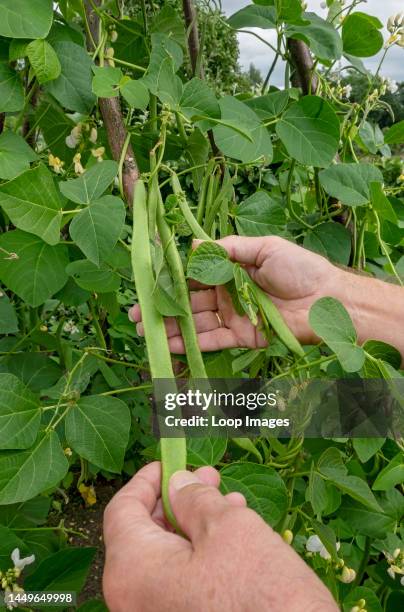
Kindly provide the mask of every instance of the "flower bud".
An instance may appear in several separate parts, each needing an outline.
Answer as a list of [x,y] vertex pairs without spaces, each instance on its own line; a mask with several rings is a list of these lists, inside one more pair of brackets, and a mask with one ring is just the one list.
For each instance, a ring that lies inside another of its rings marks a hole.
[[356,573],[354,569],[344,566],[341,575],[338,577],[340,581],[346,584],[348,584],[354,581],[356,577]]
[[112,30],[110,34],[110,39],[112,43],[116,42],[116,41],[118,38],[118,32],[116,30]]
[[358,601],[358,605],[362,610],[366,605],[366,600],[362,598]]
[[283,540],[288,544],[290,545],[292,543],[293,539],[293,533],[291,530],[287,529],[283,532],[282,536]]

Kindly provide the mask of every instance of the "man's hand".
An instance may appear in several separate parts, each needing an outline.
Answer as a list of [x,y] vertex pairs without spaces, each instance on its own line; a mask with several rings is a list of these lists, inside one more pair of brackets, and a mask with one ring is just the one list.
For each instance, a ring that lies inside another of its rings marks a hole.
[[160,496],[160,464],[155,462],[141,469],[129,483],[118,492],[106,509],[104,525],[106,560],[104,575],[104,594],[110,612],[243,612],[334,612],[338,609],[329,592],[311,569],[255,512],[246,508],[244,498],[237,492],[224,496],[218,491],[219,475],[212,467],[201,468],[195,472],[179,472],[172,477],[170,485],[170,499],[174,514],[185,537],[180,537],[165,522]]
[[[271,298],[280,310],[289,328],[302,343],[309,344],[317,341],[308,323],[309,309],[316,300],[326,295],[331,295],[341,271],[324,258],[293,243],[276,236],[257,238],[230,236],[216,242],[227,250],[231,260],[244,265],[252,278]],[[253,326],[247,316],[240,316],[234,309],[231,297],[222,285],[215,288],[196,291],[191,296],[191,300],[199,343],[202,351],[214,351],[234,347],[257,348],[266,346],[266,341],[257,328]],[[166,326],[171,352],[184,353],[184,347],[179,328],[175,318],[166,318]],[[138,323],[137,328],[139,334],[144,335],[139,306],[134,306],[129,313],[132,320]],[[220,327],[220,320],[224,322],[224,327]]]

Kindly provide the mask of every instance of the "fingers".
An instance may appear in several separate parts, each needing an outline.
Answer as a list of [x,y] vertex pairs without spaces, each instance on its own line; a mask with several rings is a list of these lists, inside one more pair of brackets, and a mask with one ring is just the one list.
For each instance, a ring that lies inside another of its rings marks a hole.
[[107,506],[104,517],[104,534],[106,546],[117,536],[129,529],[131,524],[136,525],[141,523],[149,527],[152,526],[151,515],[156,506],[158,498],[160,497],[161,470],[161,466],[159,462],[153,462],[143,468],[118,492]]
[[[234,331],[230,329],[217,327],[216,329],[198,334],[198,342],[201,352],[210,352],[238,347],[239,345],[238,339]],[[176,336],[169,339],[169,348],[172,353],[184,354],[185,350],[183,341],[181,336]]]
[[[217,310],[217,300],[216,291],[213,289],[208,289],[190,293],[191,305],[193,313],[200,313],[206,311],[213,311]],[[140,306],[136,304],[128,310],[128,316],[131,321],[138,323],[142,321]]]
[[230,509],[232,505],[228,498],[224,497],[217,488],[205,484],[198,478],[197,474],[185,471],[181,471],[174,474],[171,478],[169,491],[171,507],[178,523],[183,533],[189,537],[192,543],[194,543],[203,538],[207,532],[210,524],[214,523],[222,514]]
[[[215,241],[227,251],[231,260],[243,264],[252,266],[259,265],[261,259],[260,255],[264,249],[267,254],[281,242],[285,240],[276,236],[256,237],[228,236],[217,241]],[[202,241],[194,241],[193,246],[196,247]]]

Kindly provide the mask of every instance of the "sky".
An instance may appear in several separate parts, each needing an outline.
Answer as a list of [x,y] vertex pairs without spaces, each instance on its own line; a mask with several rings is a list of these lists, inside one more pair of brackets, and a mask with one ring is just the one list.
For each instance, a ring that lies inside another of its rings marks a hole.
[[[273,57],[272,51],[254,36],[245,33],[238,35],[240,48],[240,65],[247,70],[251,62],[259,69],[263,75],[267,73]],[[363,11],[378,17],[382,23],[386,24],[388,17],[404,10],[403,0],[368,0],[366,4],[359,5],[357,10]],[[399,81],[404,81],[404,49],[396,45],[389,50],[381,71],[381,75]],[[252,3],[251,0],[222,0],[223,10],[229,15]],[[320,6],[322,0],[306,0],[308,5],[307,10],[315,12],[321,16],[325,16],[326,12]],[[283,86],[283,67],[279,63],[271,79],[272,85]],[[275,35],[274,30],[263,30],[256,28],[255,31],[262,37],[275,44]],[[364,60],[366,67],[374,71],[378,65],[380,58],[380,54]],[[385,27],[383,33],[387,39],[387,31]]]

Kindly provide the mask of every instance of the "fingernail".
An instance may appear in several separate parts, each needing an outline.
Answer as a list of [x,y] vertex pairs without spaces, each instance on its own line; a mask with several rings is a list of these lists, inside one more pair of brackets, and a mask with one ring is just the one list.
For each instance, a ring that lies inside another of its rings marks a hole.
[[178,491],[187,486],[193,484],[202,484],[202,482],[194,473],[183,470],[175,472],[172,476],[171,475],[170,484],[174,490]]
[[133,307],[129,309],[128,314],[128,318],[131,322],[135,323],[135,321],[133,317],[132,312]]

